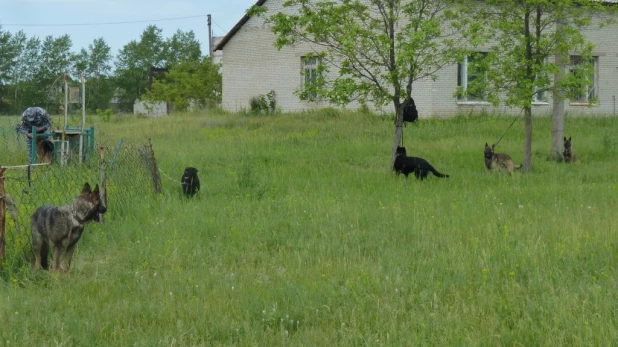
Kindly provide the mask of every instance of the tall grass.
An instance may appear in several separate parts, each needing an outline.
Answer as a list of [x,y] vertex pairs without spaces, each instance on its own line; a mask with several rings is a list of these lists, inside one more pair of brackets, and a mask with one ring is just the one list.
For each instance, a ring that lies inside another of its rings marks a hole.
[[[261,117],[221,114],[180,115],[159,119],[114,118],[108,123],[96,124],[97,130],[121,138],[152,139],[163,177],[163,197],[135,197],[129,212],[111,219],[103,226],[89,225],[78,247],[70,273],[57,275],[27,267],[0,286],[0,345],[207,345],[320,345],[613,345],[618,342],[617,199],[617,120],[613,118],[568,118],[566,128],[581,161],[577,166],[546,161],[551,142],[550,118],[534,118],[533,173],[510,176],[485,171],[482,154],[485,142],[496,142],[511,122],[509,117],[459,117],[448,120],[424,120],[403,129],[409,154],[426,158],[441,172],[451,175],[449,179],[430,178],[423,182],[394,176],[389,170],[393,126],[392,119],[331,111]],[[196,199],[182,198],[178,181],[185,166],[197,166],[203,186]],[[517,121],[497,147],[521,163],[523,148],[523,124]]]

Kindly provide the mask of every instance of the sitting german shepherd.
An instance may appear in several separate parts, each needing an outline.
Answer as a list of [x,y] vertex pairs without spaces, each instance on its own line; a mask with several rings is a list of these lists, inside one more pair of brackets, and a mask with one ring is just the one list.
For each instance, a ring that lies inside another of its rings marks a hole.
[[53,159],[54,146],[52,141],[41,137],[36,137],[36,149],[37,157],[40,162],[51,164]]
[[200,189],[200,181],[198,175],[197,176],[198,170],[193,167],[186,167],[182,177],[181,182],[182,190],[185,195],[189,197],[194,196]]
[[516,169],[521,168],[521,165],[514,164],[511,158],[508,154],[496,153],[494,152],[495,144],[490,147],[486,142],[484,153],[484,159],[487,170],[491,170],[499,168],[504,168],[510,174]]
[[565,162],[570,163],[575,163],[579,162],[579,161],[575,152],[575,151],[572,150],[572,146],[571,137],[568,138],[564,137],[564,150],[563,155]]
[[430,164],[424,159],[417,157],[408,157],[405,147],[398,146],[396,150],[396,155],[393,167],[394,171],[398,174],[404,173],[406,179],[410,173],[414,173],[417,179],[423,180],[426,179],[429,172],[433,173],[435,176],[443,178],[449,177],[450,176],[439,172]]
[[[33,250],[35,255],[35,268],[49,269],[48,256],[50,243],[54,248],[52,271],[60,271],[67,272],[70,266],[74,249],[84,230],[84,225],[94,220],[100,221],[100,216],[106,212],[106,208],[101,200],[98,184],[93,191],[86,182],[80,195],[75,198],[72,205],[57,206],[47,205],[38,208],[31,217],[31,226]],[[60,262],[66,257],[66,264]]]

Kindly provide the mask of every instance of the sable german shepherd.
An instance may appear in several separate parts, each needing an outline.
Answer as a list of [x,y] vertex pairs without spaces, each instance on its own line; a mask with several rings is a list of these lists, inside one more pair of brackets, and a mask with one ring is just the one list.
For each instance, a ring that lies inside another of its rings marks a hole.
[[450,176],[439,172],[430,164],[424,159],[417,157],[408,157],[405,147],[398,146],[396,150],[396,155],[393,169],[398,175],[403,173],[407,179],[409,173],[413,173],[417,179],[423,180],[427,178],[429,172],[433,173],[435,176],[443,178],[449,177]]
[[[86,224],[92,221],[100,221],[100,216],[106,212],[106,208],[101,199],[98,184],[93,191],[89,184],[85,183],[80,195],[74,199],[72,205],[57,206],[45,205],[38,208],[31,217],[31,227],[33,250],[35,257],[35,268],[49,269],[48,256],[50,243],[54,248],[52,271],[62,271],[67,272],[70,266],[72,257],[75,247],[83,232]],[[60,262],[66,257],[66,264]]]
[[54,146],[52,142],[48,139],[40,137],[36,137],[36,151],[39,162],[52,163]]
[[579,161],[575,152],[575,151],[572,150],[572,146],[571,137],[568,138],[564,137],[564,150],[563,155],[565,162],[570,163],[575,163],[579,162]]
[[511,158],[508,154],[496,153],[494,151],[495,145],[489,146],[486,142],[484,153],[484,159],[487,170],[491,170],[499,168],[504,168],[510,174],[516,169],[521,168],[522,165],[514,164]]

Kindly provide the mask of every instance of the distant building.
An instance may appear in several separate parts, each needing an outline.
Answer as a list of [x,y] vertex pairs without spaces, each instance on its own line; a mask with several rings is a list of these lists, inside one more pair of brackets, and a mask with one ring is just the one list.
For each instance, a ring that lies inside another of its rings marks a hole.
[[[225,37],[217,39],[214,49],[216,57],[221,57],[223,82],[222,99],[223,108],[230,111],[236,111],[249,108],[250,98],[275,90],[277,105],[284,111],[297,111],[331,106],[325,101],[312,102],[300,100],[293,92],[299,89],[304,81],[301,71],[310,72],[317,67],[304,59],[306,55],[313,51],[309,45],[301,44],[283,47],[280,51],[274,47],[275,36],[268,25],[265,25],[262,18],[244,15]],[[616,100],[618,90],[618,21],[597,30],[585,30],[585,36],[597,46],[593,52],[595,73],[593,87],[583,91],[578,100],[565,100],[565,111],[580,114],[615,114]],[[503,108],[495,108],[482,97],[462,99],[454,96],[458,87],[465,87],[466,82],[474,76],[468,74],[466,61],[448,66],[438,71],[436,80],[427,79],[414,82],[413,95],[421,117],[439,117],[474,112],[482,110],[505,112],[511,111]],[[553,105],[549,95],[538,95],[534,103],[533,112],[539,114],[551,113]],[[258,0],[255,5],[268,7],[266,17],[282,11],[284,0]],[[351,103],[347,108],[352,109],[361,106],[357,103]],[[576,64],[578,56],[571,56],[571,63]],[[587,101],[594,97],[598,102],[592,105]]]

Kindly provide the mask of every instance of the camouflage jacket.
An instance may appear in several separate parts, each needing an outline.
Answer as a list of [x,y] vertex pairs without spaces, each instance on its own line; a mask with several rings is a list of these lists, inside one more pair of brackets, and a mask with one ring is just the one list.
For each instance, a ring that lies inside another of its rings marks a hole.
[[29,107],[23,112],[22,117],[22,123],[17,127],[17,131],[23,133],[27,134],[32,132],[32,128],[33,126],[37,127],[37,133],[49,132],[52,126],[52,120],[50,116],[46,110],[40,107]]

